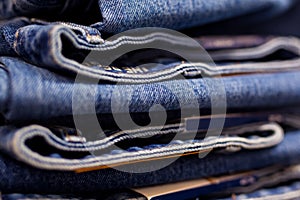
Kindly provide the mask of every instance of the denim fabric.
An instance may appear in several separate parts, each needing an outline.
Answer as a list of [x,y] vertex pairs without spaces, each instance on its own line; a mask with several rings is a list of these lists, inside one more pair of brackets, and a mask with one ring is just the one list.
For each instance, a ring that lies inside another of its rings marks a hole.
[[[57,195],[29,194],[3,194],[2,199],[44,199],[84,199],[123,200],[148,200],[150,195],[152,200],[158,199],[162,200],[177,199],[175,200],[191,199],[195,199],[200,196],[203,199],[211,199],[203,196],[208,195],[216,197],[216,192],[221,191],[227,192],[227,190],[239,186],[246,188],[253,186],[257,186],[258,189],[263,188],[262,186],[278,185],[282,181],[290,181],[298,179],[300,175],[299,166],[295,165],[284,169],[276,166],[247,172],[215,177],[211,177],[208,179],[203,178],[194,180],[168,184],[139,188],[117,191],[109,195],[110,192],[96,194],[86,194],[79,197],[79,195],[65,195],[61,196]],[[149,195],[149,190],[152,191],[158,190],[156,194]],[[182,184],[183,188],[179,188]],[[229,195],[233,193],[228,192]],[[272,181],[274,177],[275,181]]]
[[68,195],[51,195],[33,194],[4,194],[0,196],[0,198],[3,200],[18,200],[22,199],[31,200],[37,200],[46,199],[50,200],[51,199],[56,200],[60,199],[61,200],[82,200],[86,199],[88,200],[97,199],[95,198],[82,198],[74,196]]
[[1,55],[10,55],[15,56],[17,55],[15,51],[13,46],[15,39],[15,35],[17,30],[22,27],[29,25],[31,23],[25,18],[20,18],[7,22],[1,22],[0,31],[1,34],[0,39],[0,51]]
[[[5,96],[7,96],[4,94],[8,94],[9,88],[9,84],[4,84],[9,82],[9,78],[6,74],[5,76],[6,73],[4,68],[0,68],[0,79],[4,81],[0,83],[4,83],[0,85],[0,102],[1,108],[3,105],[3,108],[1,110],[4,108],[7,108],[8,102]],[[0,121],[2,121],[1,119]]]
[[[153,1],[145,0],[141,0],[133,2],[129,0],[98,0],[100,9],[99,13],[91,12],[87,12],[88,8],[91,10],[91,3],[93,6],[95,1],[90,1],[90,3],[82,3],[82,1],[57,1],[49,0],[41,2],[37,0],[33,1],[24,0],[15,2],[9,0],[1,1],[0,8],[0,19],[23,15],[36,16],[48,16],[44,13],[53,13],[62,15],[61,19],[64,19],[66,15],[76,16],[77,15],[85,15],[86,21],[89,22],[89,18],[94,18],[93,14],[99,16],[98,22],[94,26],[103,31],[115,33],[134,28],[141,27],[147,27],[151,26],[178,29],[191,27],[225,19],[250,13],[258,12],[270,15],[274,15],[286,10],[294,0],[266,0],[262,1],[258,0],[243,0],[243,2],[236,0],[220,0],[216,1],[196,0],[191,1],[179,0],[174,1],[172,0],[165,1],[157,0]],[[81,12],[77,9],[81,7]]]
[[234,195],[230,198],[227,198],[227,200],[233,200],[231,199],[238,200],[245,200],[249,199],[254,200],[262,200],[260,199],[269,200],[275,200],[294,199],[299,199],[300,197],[300,182],[295,181],[295,182],[290,183],[288,184],[284,184],[280,186],[269,188],[259,190],[248,194]]
[[290,10],[284,14],[280,16],[275,17],[271,20],[269,19],[263,20],[265,19],[249,22],[250,23],[245,23],[250,16],[239,17],[231,20],[226,20],[214,23],[208,24],[204,26],[189,29],[184,31],[184,33],[190,36],[194,36],[209,35],[213,34],[214,35],[226,35],[230,36],[250,34],[261,35],[275,35],[288,36],[292,35],[295,36],[300,37],[300,31],[297,27],[298,23],[298,20],[300,16],[300,3],[298,0]]
[[51,199],[56,200],[100,200],[98,199],[105,200],[146,200],[148,199],[134,192],[130,191],[124,190],[124,192],[120,191],[120,193],[116,193],[116,192],[109,194],[101,192],[97,194],[88,194],[76,195],[72,194],[66,195],[60,195],[40,194],[3,194],[2,196],[2,200],[18,200],[22,199],[31,200],[40,200],[44,199],[51,200]]
[[[196,199],[197,197],[203,199],[210,199],[207,195],[214,198],[228,196],[226,195],[216,195],[217,192],[225,192],[229,195],[233,194],[237,194],[236,187],[240,186],[245,191],[251,187],[260,189],[264,187],[271,186],[275,186],[285,181],[293,181],[298,180],[300,175],[299,166],[295,165],[284,169],[275,166],[258,170],[252,171],[248,171],[243,173],[239,173],[231,175],[215,177],[210,177],[207,179],[200,179],[176,183],[167,184],[148,187],[142,188],[138,188],[132,189],[142,195],[136,195],[136,197],[143,195],[149,199],[156,200],[165,200],[176,199],[180,200],[187,199]],[[129,198],[123,198],[129,200]]]
[[270,168],[260,171],[252,172],[248,172],[248,177],[241,178],[240,185],[233,185],[229,188],[225,190],[219,191],[221,192],[214,191],[209,194],[210,193],[207,194],[211,197],[224,197],[228,195],[234,194],[239,195],[245,194],[249,194],[258,193],[257,191],[262,189],[265,188],[277,188],[280,184],[299,180],[300,172],[300,170],[299,165],[292,165],[294,166],[290,166],[283,169],[278,169],[277,167],[277,171],[272,170],[272,168]]
[[114,33],[138,27],[145,27],[154,26],[176,29],[180,29],[195,26],[236,16],[257,11],[266,11],[272,14],[280,12],[288,8],[293,1],[284,0],[252,1],[250,0],[241,2],[234,0],[204,1],[195,0],[189,2],[182,0],[173,1],[171,0],[162,2],[159,0],[153,1],[141,0],[137,2],[127,1],[99,1],[101,13],[104,21],[94,26],[107,32],[114,32]]
[[29,14],[32,12],[37,12],[53,10],[58,10],[58,9],[63,7],[63,5],[64,1],[52,1],[54,0],[46,1],[26,1],[22,0],[20,1],[2,1],[0,6],[1,10],[0,13],[1,19],[9,18],[20,15]]
[[[87,142],[69,142],[61,139],[48,129],[40,126],[31,126],[20,129],[13,127],[4,127],[0,128],[0,136],[2,139],[0,143],[0,149],[6,152],[17,159],[39,168],[54,170],[79,170],[88,168],[101,167],[109,165],[122,165],[122,163],[142,162],[152,159],[156,159],[196,152],[206,152],[215,149],[223,149],[231,151],[233,146],[235,151],[242,149],[250,149],[252,150],[271,147],[280,143],[284,136],[282,128],[276,124],[265,124],[261,125],[247,125],[244,129],[245,132],[265,132],[269,131],[273,134],[266,136],[260,136],[255,134],[250,137],[237,136],[235,131],[225,133],[232,136],[208,137],[203,140],[196,139],[194,140],[176,140],[166,144],[153,143],[148,146],[140,147],[137,143],[131,144],[130,148],[124,150],[114,147],[119,142],[140,138],[176,133],[178,130],[177,128],[168,127],[160,131],[154,131],[155,126],[148,130],[126,131],[114,134],[102,140]],[[43,148],[30,145],[30,141],[45,141]],[[112,152],[106,152],[99,155],[92,156],[90,152],[102,151],[106,149]],[[182,134],[188,134],[188,132],[180,131],[178,132]],[[50,150],[45,151],[46,145]],[[78,141],[84,141],[81,137]],[[239,131],[243,129],[241,126]],[[77,155],[80,151],[81,155]]]
[[[209,61],[205,63],[199,61],[201,56],[197,54],[192,56],[192,48],[189,57],[195,62],[189,63],[181,63],[182,59],[170,61],[162,66],[149,67],[141,73],[138,69],[134,70],[136,65],[145,63],[130,62],[129,67],[123,63],[116,67],[109,67],[105,61],[105,54],[108,58],[119,47],[123,45],[127,48],[138,47],[143,49],[154,41],[157,42],[165,42],[169,45],[173,42],[187,44],[188,42],[182,38],[170,34],[158,32],[137,37],[127,36],[121,36],[113,40],[105,41],[101,38],[101,33],[94,28],[77,25],[75,24],[38,22],[37,20],[31,21],[21,18],[9,22],[1,28],[4,30],[3,36],[0,40],[4,47],[0,51],[1,55],[19,56],[23,59],[35,65],[51,69],[67,72],[71,75],[79,74],[104,80],[119,82],[140,83],[161,81],[175,77],[180,73],[187,77],[193,77],[201,75],[207,75],[212,76],[245,73],[270,72],[288,70],[299,69],[300,58],[281,61],[273,60],[266,62],[243,62],[243,60],[256,59],[260,59],[280,49],[288,50],[295,54],[299,57],[300,41],[296,38],[282,37],[265,39],[259,38],[250,39],[252,43],[258,45],[244,49],[247,38],[238,39],[235,49],[231,46],[218,47],[217,43],[213,44],[204,38],[199,42],[209,49],[214,49],[210,53],[211,57],[217,62],[217,67]],[[89,51],[96,54],[97,52],[97,58],[101,53],[103,59],[98,58],[95,63],[83,62]],[[156,60],[154,55],[147,58],[151,63],[161,63]],[[240,61],[231,63],[220,64],[225,61],[231,60]],[[142,57],[153,55],[145,53]],[[31,25],[19,27],[27,23]],[[225,43],[229,44],[227,39]],[[128,62],[127,58],[124,62]],[[125,70],[131,68],[133,70]]]
[[207,35],[205,36],[195,36],[193,39],[197,40],[207,51],[218,50],[238,49],[249,48],[253,47],[252,48],[260,46],[267,43],[276,38],[275,36],[271,36],[253,35],[241,35],[229,36],[223,35],[215,36]]
[[101,13],[99,12],[99,8],[97,0],[90,0],[86,1],[76,0],[48,0],[50,1],[28,0],[30,1],[25,0],[11,1],[5,0],[0,2],[0,19],[2,20],[19,16],[36,17],[41,18],[45,18],[49,20],[62,21],[75,21],[78,23],[84,23],[89,24],[97,22],[101,19]]
[[[46,120],[50,118],[64,116],[72,116],[73,112],[72,104],[74,91],[79,98],[80,102],[77,102],[80,109],[77,114],[90,114],[90,110],[84,106],[89,101],[96,103],[95,107],[97,113],[111,113],[111,107],[112,95],[115,90],[122,91],[124,95],[115,96],[114,100],[120,104],[127,101],[127,94],[133,86],[129,85],[116,85],[110,84],[92,85],[84,83],[74,83],[74,80],[61,76],[40,68],[33,66],[15,58],[1,58],[1,62],[5,65],[5,71],[0,71],[1,73],[8,72],[0,76],[5,78],[0,80],[1,85],[9,85],[10,89],[5,95],[3,90],[0,102],[7,102],[7,105],[0,105],[0,110],[7,120]],[[250,75],[227,77],[221,78],[225,88],[227,99],[227,107],[239,109],[268,108],[291,106],[299,105],[300,93],[300,87],[299,72],[289,73],[285,73]],[[150,108],[155,104],[161,104],[167,110],[194,109],[211,109],[211,104],[210,99],[212,96],[219,97],[218,91],[210,91],[206,84],[208,80],[211,81],[215,79],[196,79],[167,81],[162,85],[158,83],[135,85],[132,98],[129,102],[129,113],[136,113],[143,112],[148,113]],[[186,95],[186,89],[180,89],[183,84],[188,84],[192,89],[195,95]],[[118,113],[127,113],[128,111],[126,107],[120,106]],[[96,90],[95,96],[97,102],[89,93],[94,86]],[[198,101],[198,105],[191,104],[195,98]],[[184,103],[179,104],[177,99],[182,99]],[[174,88],[176,95],[171,90]],[[8,83],[5,77],[9,77]]]
[[[164,169],[148,173],[136,174],[127,173],[112,169],[105,169],[97,171],[82,173],[77,174],[73,172],[46,171],[33,168],[2,155],[0,161],[0,188],[3,193],[38,193],[63,194],[70,193],[75,194],[101,191],[107,189],[127,188],[140,187],[161,184],[194,179],[244,171],[263,168],[267,166],[278,165],[289,165],[299,163],[300,152],[298,142],[300,138],[299,130],[294,132],[288,132],[283,142],[274,148],[264,149],[253,151],[244,151],[232,154],[211,154],[203,159],[199,159],[198,155],[183,157]],[[155,167],[155,162],[149,162],[148,165]]]

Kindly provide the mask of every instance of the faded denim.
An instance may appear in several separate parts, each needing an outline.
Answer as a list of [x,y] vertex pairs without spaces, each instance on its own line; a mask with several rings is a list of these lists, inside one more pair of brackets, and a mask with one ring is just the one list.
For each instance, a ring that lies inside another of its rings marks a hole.
[[[94,18],[95,15],[99,17],[98,22],[91,26],[105,32],[116,33],[133,28],[144,27],[161,27],[175,29],[179,29],[192,27],[243,15],[253,13],[257,13],[257,18],[264,17],[277,14],[287,10],[294,1],[292,0],[244,0],[241,2],[238,0],[219,0],[215,1],[197,0],[190,1],[180,0],[171,0],[165,1],[157,0],[153,1],[145,0],[141,0],[133,2],[130,0],[98,0],[99,11],[88,12],[97,2],[92,0],[88,3],[83,3],[80,1],[49,1],[49,0],[41,2],[36,0],[34,1],[23,0],[14,2],[9,0],[1,1],[0,8],[0,17],[3,19],[18,16],[24,16],[46,17],[48,12],[55,15],[61,15],[61,20],[65,19],[69,14],[70,21],[78,15],[84,15],[86,19],[86,23],[90,22],[90,18]],[[81,8],[81,14],[78,8]],[[74,12],[71,11],[73,8]]]
[[[82,83],[74,83],[74,79],[65,77],[54,73],[44,69],[38,68],[16,58],[2,57],[0,62],[4,65],[1,66],[0,85],[6,85],[1,92],[1,101],[0,111],[7,120],[45,120],[56,117],[68,116],[72,116],[73,112],[72,104],[74,90],[79,97],[80,102],[77,102],[80,109],[77,114],[91,114],[89,109],[85,106],[88,101],[96,102],[95,106],[97,114],[111,113],[111,103],[114,90],[123,91],[128,91],[133,85],[121,85],[107,84],[93,85]],[[235,109],[257,109],[286,107],[299,105],[300,95],[300,85],[299,72],[290,72],[288,73],[261,74],[227,77],[220,78],[225,87],[227,108]],[[163,85],[156,83],[135,85],[133,97],[130,101],[129,108],[129,113],[139,113],[143,112],[148,113],[150,108],[155,104],[161,104],[167,111],[185,109],[211,109],[210,96],[220,97],[218,91],[210,91],[206,84],[207,80],[212,81],[213,79],[190,79],[166,81]],[[178,89],[181,84],[188,84],[193,90],[195,95],[190,96],[186,95],[186,89]],[[127,100],[127,95],[115,96],[116,102],[123,103]],[[90,97],[87,93],[93,87],[97,90],[95,94],[96,100]],[[120,109],[118,113],[127,113],[128,109],[119,105]],[[178,100],[179,98],[184,100],[185,104],[179,105]],[[157,91],[155,101],[154,103],[152,91]],[[173,88],[177,91],[176,95],[167,88]],[[197,105],[191,104],[194,100],[198,101]],[[220,96],[221,101],[224,96]]]
[[[35,20],[31,21],[25,18],[18,18],[1,26],[2,32],[0,51],[0,55],[13,56],[18,56],[27,61],[37,66],[66,73],[73,76],[78,74],[107,81],[133,83],[142,83],[158,81],[162,81],[173,78],[180,74],[186,77],[231,75],[233,74],[248,73],[275,72],[282,71],[299,70],[300,62],[299,56],[300,40],[292,37],[273,37],[265,38],[255,37],[250,39],[246,37],[229,39],[231,41],[238,41],[231,46],[217,46],[223,39],[217,39],[214,44],[210,38],[201,38],[199,42],[205,49],[210,50],[209,54],[216,63],[216,66],[210,61],[204,62],[200,59],[201,55],[188,55],[195,62],[189,63],[173,58],[173,61],[169,61],[162,66],[149,67],[141,72],[135,67],[140,64],[145,64],[139,62],[140,58],[135,62],[127,59],[116,68],[110,66],[101,59],[96,60],[96,63],[89,63],[83,62],[90,51],[108,56],[115,53],[114,50],[119,49],[120,45],[129,48],[127,45],[137,46],[143,49],[153,41],[171,44],[174,40],[180,43],[186,44],[184,39],[170,34],[158,32],[137,37],[127,36],[121,36],[112,40],[103,40],[99,31],[94,28],[74,24],[58,23],[48,23]],[[272,60],[265,62],[243,62],[243,60],[251,60],[260,59],[273,53],[281,49],[289,51],[298,57],[282,61]],[[161,63],[152,55],[147,61],[157,63]],[[129,62],[131,67],[124,65],[124,62]],[[228,44],[228,38],[224,38],[224,39]],[[233,61],[228,63],[228,59]],[[248,43],[253,42],[252,46]]]

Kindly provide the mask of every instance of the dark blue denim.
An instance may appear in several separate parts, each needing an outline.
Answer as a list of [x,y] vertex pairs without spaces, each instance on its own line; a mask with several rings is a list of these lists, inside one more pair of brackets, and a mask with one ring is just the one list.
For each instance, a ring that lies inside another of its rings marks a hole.
[[[263,123],[261,124],[248,124],[229,129],[223,129],[223,135],[218,137],[208,136],[204,139],[195,139],[191,136],[185,140],[184,135],[189,135],[189,131],[184,130],[184,127],[177,128],[173,126],[142,128],[139,130],[131,130],[118,132],[108,137],[103,136],[96,132],[93,133],[94,137],[102,138],[91,141],[87,141],[85,132],[81,135],[76,134],[72,130],[56,128],[47,129],[47,128],[35,125],[19,128],[11,126],[5,126],[0,128],[0,136],[2,139],[0,143],[0,149],[16,159],[38,168],[51,170],[74,171],[81,171],[90,170],[94,168],[102,168],[108,166],[119,166],[123,167],[125,163],[145,163],[150,160],[157,160],[179,155],[193,153],[205,153],[217,149],[226,152],[236,152],[244,149],[255,150],[272,147],[278,145],[284,139],[284,131],[277,123]],[[148,141],[148,145],[138,142],[134,142],[134,139],[149,137],[157,136],[154,141]],[[171,134],[176,134],[180,136],[175,138],[170,142],[163,142],[158,136],[166,136]],[[122,142],[128,142],[127,148],[120,148],[116,145]],[[269,131],[270,135],[260,135]],[[37,143],[43,145],[38,147]],[[242,135],[247,132],[247,135]]]
[[[3,193],[37,193],[60,194],[66,194],[70,193],[75,194],[93,192],[98,192],[109,189],[140,187],[174,182],[194,179],[198,178],[216,176],[224,174],[233,173],[249,170],[258,169],[274,165],[289,165],[299,163],[300,149],[298,142],[300,138],[300,131],[288,132],[283,142],[276,147],[254,151],[244,151],[232,154],[222,154],[214,153],[200,160],[198,155],[183,157],[178,160],[169,166],[163,169],[149,173],[137,174],[126,173],[112,169],[107,169],[96,171],[77,174],[73,172],[46,171],[33,168],[5,156],[1,154],[0,161],[0,188]],[[148,166],[155,166],[155,162],[149,162]]]
[[[94,28],[73,24],[40,22],[36,20],[31,20],[24,18],[20,18],[8,22],[1,27],[2,33],[0,55],[18,56],[27,61],[37,66],[66,73],[71,76],[78,74],[86,76],[114,82],[142,83],[167,80],[181,74],[187,77],[228,75],[244,73],[276,72],[278,71],[299,70],[300,63],[299,54],[300,44],[299,39],[291,37],[251,37],[214,39],[204,38],[199,39],[203,47],[208,49],[211,57],[216,62],[216,66],[211,61],[203,62],[200,58],[202,53],[198,51],[193,52],[194,48],[189,51],[189,58],[193,62],[181,62],[183,59],[174,59],[168,57],[170,61],[154,67],[147,67],[141,71],[137,66],[146,63],[130,60],[136,57],[141,57],[137,60],[143,60],[146,55],[153,55],[146,58],[149,63],[161,63],[152,52],[141,54],[131,56],[131,59],[125,59],[117,67],[107,66],[112,63],[106,63],[108,57],[115,54],[118,49],[127,48],[138,48],[143,49],[147,48],[156,42],[167,46],[177,41],[176,44],[185,43],[175,48],[185,49],[187,45],[187,41],[182,38],[167,33],[163,33],[159,31],[134,37],[126,34],[112,40],[103,40],[99,31]],[[299,59],[289,59],[281,61],[277,58],[266,62],[257,62],[257,59],[261,59],[281,49],[289,51],[294,54]],[[92,62],[83,62],[90,51],[97,54],[97,59]],[[219,45],[220,43],[230,44],[232,45]],[[228,60],[233,61],[227,64]],[[254,44],[249,45],[250,41]],[[136,30],[137,33],[142,30]],[[245,62],[251,60],[252,62]]]
[[11,22],[1,22],[0,31],[0,51],[1,55],[10,55],[17,56],[17,54],[14,49],[13,45],[15,40],[15,35],[17,30],[22,27],[29,25],[31,23],[25,18],[18,18],[18,19],[10,21]]
[[297,26],[298,24],[298,20],[300,16],[300,2],[298,1],[290,10],[283,15],[278,16],[270,20],[264,20],[254,21],[247,23],[244,22],[250,17],[248,16],[240,17],[230,20],[226,20],[214,23],[208,24],[204,26],[189,29],[184,31],[184,33],[190,36],[209,35],[213,34],[214,35],[226,35],[230,36],[250,34],[261,35],[277,35],[288,36],[292,35],[295,36],[300,37],[300,31]]
[[32,13],[50,10],[56,10],[58,11],[63,8],[65,2],[63,1],[52,0],[48,1],[26,1],[22,0],[20,1],[2,1],[0,5],[0,13],[1,19],[9,18],[14,17],[20,15],[24,15]]
[[[242,194],[238,195],[232,195],[232,197],[228,198],[224,198],[224,199],[229,200],[235,199],[236,200],[245,200],[249,199],[254,200],[259,200],[263,198],[263,199],[272,200],[293,199],[299,199],[300,197],[300,184],[299,180],[294,182],[288,183],[284,183],[284,184],[268,188],[258,190],[251,193]],[[222,199],[223,199],[223,198],[219,198]]]
[[[88,199],[86,200],[98,199],[96,198],[85,198],[77,196],[67,195],[54,195],[36,194],[2,194],[0,197],[3,200],[18,200],[22,199],[31,200],[48,199],[49,200],[51,199],[56,200],[60,199],[61,200],[81,200]],[[101,198],[101,196],[97,197],[100,198]]]
[[293,1],[285,0],[275,0],[261,1],[245,0],[242,2],[234,0],[202,1],[196,0],[192,1],[178,0],[174,1],[172,0],[166,1],[154,0],[156,1],[140,0],[137,2],[133,2],[129,0],[125,1],[112,1],[108,0],[104,1],[100,0],[99,2],[101,13],[104,21],[94,25],[93,26],[99,29],[108,32],[119,32],[130,29],[140,27],[162,27],[174,29],[180,29],[205,24],[210,22],[217,21],[253,12],[269,12],[270,15],[280,12],[288,8]]
[[53,21],[75,21],[78,23],[82,23],[89,24],[97,22],[102,19],[97,0],[90,0],[86,1],[78,0],[52,0],[46,1],[32,0],[26,1],[28,0],[8,1],[5,0],[0,2],[0,20],[3,20],[19,16],[36,17],[45,19]]
[[[281,188],[283,186],[287,186],[291,183],[299,181],[300,173],[299,169],[300,165],[294,165],[283,168],[273,167],[264,169],[257,171],[252,172],[248,172],[248,177],[244,177],[236,184],[231,185],[229,184],[224,187],[229,186],[226,190],[218,191],[214,191],[207,194],[211,197],[225,197],[231,195],[234,199],[234,196],[239,196],[240,198],[244,198],[247,196],[248,198],[256,196],[254,194],[258,195],[255,197],[259,197],[259,195],[265,195],[271,198],[272,195],[278,194],[282,192],[290,192],[290,187]],[[265,191],[269,189],[269,193]],[[262,190],[266,193],[263,194]],[[298,194],[299,196],[299,191]]]
[[[147,187],[126,189],[127,190],[117,190],[112,194],[109,190],[107,193],[87,194],[81,196],[77,195],[61,195],[39,194],[2,194],[2,199],[8,199],[12,200],[19,199],[76,199],[92,199],[115,200],[158,200],[170,200],[174,199],[178,200],[193,199],[200,197],[203,199],[212,199],[209,197],[219,198],[228,196],[224,194],[217,194],[217,192],[224,192],[229,195],[234,194],[241,194],[234,189],[238,187],[245,189],[246,193],[256,191],[254,190],[246,190],[254,186],[260,191],[255,193],[264,194],[262,188],[274,186],[273,187],[268,195],[269,196],[283,192],[287,194],[295,189],[299,189],[299,183],[297,188],[294,184],[286,188],[280,187],[279,189],[276,185],[284,182],[297,180],[300,176],[299,165],[294,165],[286,168],[281,168],[276,166],[234,174],[222,176],[206,178],[202,178],[194,180],[183,181],[178,183],[165,184]],[[244,196],[253,197],[253,194],[243,195]],[[242,197],[242,195],[237,195],[238,196]]]
[[[45,13],[52,13],[57,15],[61,15],[61,21],[68,15],[75,17],[76,15],[85,15],[86,21],[89,22],[89,18],[94,18],[93,14],[98,16],[98,23],[92,25],[102,31],[115,33],[134,28],[141,27],[147,27],[151,26],[178,29],[191,27],[238,16],[250,13],[263,13],[263,16],[257,15],[258,20],[263,17],[280,13],[288,8],[294,0],[243,0],[242,2],[238,0],[219,0],[215,1],[197,0],[190,1],[180,0],[170,0],[166,1],[156,0],[140,0],[136,1],[126,0],[99,0],[98,3],[100,9],[98,13],[86,11],[91,9],[91,4],[95,5],[96,1],[89,1],[92,3],[83,3],[80,1],[57,1],[49,0],[41,2],[37,0],[33,1],[26,0],[16,1],[5,0],[0,3],[0,18],[6,18],[25,15],[49,18]],[[81,8],[81,14],[78,8]]]
[[[108,84],[92,85],[85,83],[74,83],[74,79],[68,78],[34,66],[15,58],[4,57],[0,60],[3,64],[0,77],[1,88],[0,111],[7,120],[46,120],[50,118],[64,116],[72,116],[73,112],[72,106],[74,91],[79,98],[77,103],[80,109],[77,114],[90,114],[91,111],[84,106],[89,102],[95,103],[96,113],[111,113],[111,103],[114,90],[124,91],[123,95],[115,96],[116,102],[123,103],[127,101],[126,91],[133,87],[133,95],[129,103],[129,113],[138,113],[143,112],[148,113],[150,108],[155,104],[160,104],[167,110],[194,109],[211,109],[211,96],[219,97],[224,100],[222,95],[215,91],[210,91],[206,81],[219,80],[212,78],[175,80],[163,82],[163,84],[157,83],[134,85],[120,85]],[[227,107],[239,109],[269,108],[291,106],[299,105],[300,93],[300,85],[299,72],[291,72],[287,73],[261,74],[227,77],[219,79],[223,82],[226,94],[226,98]],[[186,95],[187,90],[179,86],[183,84],[187,84],[192,88],[194,95]],[[95,99],[87,94],[93,87],[96,89]],[[128,108],[120,106],[118,113],[128,113]],[[180,106],[178,100],[183,99],[186,103]],[[191,104],[194,99],[199,103]],[[175,96],[173,89],[177,92]],[[222,103],[217,105],[224,106]]]

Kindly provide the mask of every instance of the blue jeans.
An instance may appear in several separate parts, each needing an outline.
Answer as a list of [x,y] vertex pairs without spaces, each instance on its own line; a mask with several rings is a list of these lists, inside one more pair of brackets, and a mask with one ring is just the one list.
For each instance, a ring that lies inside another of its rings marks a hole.
[[[184,139],[184,135],[190,134],[182,127],[178,127],[171,125],[163,127],[152,127],[149,129],[145,128],[138,130],[131,130],[119,132],[103,139],[92,141],[86,141],[83,136],[79,136],[71,130],[55,128],[48,129],[37,125],[30,126],[19,129],[11,126],[0,128],[0,135],[2,139],[0,143],[0,148],[5,152],[17,159],[38,168],[51,170],[80,171],[90,170],[94,168],[102,168],[106,166],[119,166],[123,167],[125,163],[132,163],[137,162],[142,164],[150,160],[157,159],[157,160],[179,155],[194,153],[205,153],[215,149],[222,149],[225,151],[239,151],[245,149],[253,150],[275,146],[283,140],[284,133],[281,127],[274,123],[264,124],[249,124],[241,126],[234,130],[223,130],[225,135],[217,137],[208,136],[204,139]],[[142,145],[136,142],[131,142],[135,139],[156,136],[156,142],[151,142],[147,145]],[[158,136],[166,136],[176,133],[183,136],[179,136],[168,144],[161,142]],[[114,146],[121,142],[128,142],[130,145],[124,149]],[[261,136],[257,133],[270,132],[272,134],[265,136]],[[35,145],[39,141],[44,144],[42,148]],[[244,137],[242,133],[253,133],[253,135]],[[58,135],[68,132],[67,137],[63,137]],[[151,166],[147,166],[151,170],[155,170]]]
[[[90,108],[85,107],[89,101],[95,104],[95,109],[97,114],[112,113],[112,100],[116,101],[119,108],[118,113],[127,113],[129,108],[129,113],[139,113],[143,112],[148,113],[150,108],[156,104],[160,104],[168,111],[172,111],[188,109],[211,109],[213,97],[220,101],[216,106],[224,106],[224,100],[228,108],[241,110],[246,109],[258,109],[286,107],[299,105],[300,93],[300,87],[299,72],[295,72],[268,74],[259,74],[217,78],[190,79],[166,81],[162,83],[155,83],[132,85],[96,84],[74,83],[74,79],[65,77],[54,73],[44,69],[38,68],[16,58],[2,57],[1,59],[2,65],[0,69],[0,90],[0,111],[7,120],[47,120],[55,117],[68,116],[72,116],[73,112],[72,102],[74,93],[79,97],[76,102],[78,107],[78,115],[91,114]],[[221,81],[223,83],[226,97],[218,92],[219,87],[213,92],[207,82]],[[131,91],[133,99],[129,99],[128,108],[120,103],[126,102]],[[191,89],[190,94],[188,95],[187,85]],[[115,91],[122,91],[119,95],[115,95]]]
[[[299,70],[299,59],[290,59],[282,61],[256,62],[251,63],[243,62],[243,60],[259,59],[271,54],[279,48],[291,51],[299,56],[300,43],[297,38],[281,37],[272,37],[266,38],[260,37],[224,38],[218,39],[202,38],[198,39],[205,49],[209,50],[209,54],[216,63],[215,66],[211,61],[203,62],[200,51],[193,52],[193,47],[188,53],[189,57],[194,62],[181,63],[182,59],[174,59],[163,64],[143,69],[138,68],[139,62],[146,56],[148,63],[158,63],[162,62],[155,57],[152,52],[141,55],[131,56],[131,58],[138,57],[136,62],[127,59],[116,67],[106,66],[112,63],[105,63],[106,58],[115,54],[118,49],[122,48],[149,48],[156,43],[170,45],[175,39],[179,44],[182,39],[184,44],[175,47],[185,49],[185,45],[190,42],[172,34],[157,32],[133,37],[129,35],[125,36],[121,36],[112,40],[103,40],[100,32],[96,29],[89,27],[72,24],[56,23],[51,24],[43,22],[31,21],[25,18],[19,18],[8,22],[0,27],[3,34],[2,39],[0,36],[0,54],[7,56],[18,56],[27,61],[37,66],[65,73],[74,76],[78,74],[106,81],[133,83],[142,83],[167,80],[175,77],[180,74],[186,77],[209,76],[214,76],[251,73],[271,72]],[[93,63],[83,62],[90,51],[97,53],[97,57],[102,56]],[[227,44],[230,42],[231,45],[219,46],[220,43]],[[232,63],[223,63],[231,59]],[[124,62],[130,63],[129,68]]]
[[[263,1],[257,0],[245,0],[241,2],[237,0],[221,0],[215,1],[195,0],[191,1],[179,0],[174,1],[172,0],[165,1],[157,0],[153,1],[145,0],[141,0],[133,2],[129,0],[124,1],[116,0],[99,0],[98,3],[100,10],[92,10],[91,8],[95,7],[98,2],[94,1],[83,3],[77,0],[71,1],[29,1],[25,0],[14,2],[6,0],[0,4],[0,17],[3,19],[18,16],[32,16],[42,18],[47,18],[47,13],[61,15],[61,19],[69,19],[76,22],[76,15],[84,16],[87,20],[83,23],[91,23],[90,17],[99,22],[92,25],[102,31],[115,33],[134,28],[141,27],[162,27],[174,29],[178,29],[187,28],[212,22],[226,19],[250,13],[258,13],[256,17],[260,20],[259,13],[265,13],[260,17],[264,18],[267,12],[270,16],[286,10],[294,0],[267,0]],[[94,19],[95,14],[98,18]]]
[[[187,199],[193,199],[200,197],[203,199],[211,199],[213,196],[215,200],[218,197],[225,197],[228,195],[222,194],[216,192],[224,192],[229,195],[234,194],[240,194],[239,186],[245,193],[253,192],[256,190],[261,190],[256,194],[263,194],[261,188],[273,186],[273,188],[269,191],[269,195],[280,194],[282,191],[285,194],[292,192],[297,184],[299,190],[299,183],[295,183],[288,186],[287,185],[283,191],[283,187],[276,187],[279,183],[290,181],[294,181],[298,179],[300,175],[299,170],[299,165],[294,165],[286,168],[281,168],[276,166],[240,173],[215,177],[209,177],[209,179],[202,178],[190,181],[152,186],[148,187],[131,189],[116,191],[112,194],[108,191],[106,194],[100,193],[80,195],[76,194],[70,195],[61,195],[63,196],[56,195],[34,194],[3,194],[2,199],[39,199],[43,198],[56,199],[66,198],[93,199],[101,199],[106,200],[110,199],[135,200],[146,200],[150,196],[154,199],[160,199],[164,200],[169,199],[176,199],[180,200]],[[187,188],[180,188],[177,184],[188,186]],[[242,195],[249,198],[254,196],[253,194]],[[149,190],[157,192],[149,194]],[[204,198],[204,195],[210,195],[206,198]]]
[[[224,174],[233,173],[249,170],[258,169],[275,165],[290,166],[288,165],[299,163],[300,152],[298,142],[300,138],[299,130],[298,131],[287,132],[283,142],[275,147],[253,151],[246,150],[232,154],[213,153],[202,159],[199,159],[198,155],[182,157],[171,165],[163,169],[149,173],[137,174],[126,173],[112,169],[106,169],[78,174],[73,172],[46,171],[34,168],[16,161],[1,154],[0,161],[0,187],[3,193],[36,193],[65,194],[69,193],[76,194],[81,193],[96,192],[111,189],[130,188],[169,183],[206,177],[217,176]],[[148,165],[155,165],[155,162],[149,162]]]

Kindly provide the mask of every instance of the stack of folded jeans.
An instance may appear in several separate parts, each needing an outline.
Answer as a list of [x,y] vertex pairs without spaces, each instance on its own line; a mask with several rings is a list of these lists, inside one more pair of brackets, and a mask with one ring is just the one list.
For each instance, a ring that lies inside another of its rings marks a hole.
[[217,22],[226,20],[237,27],[247,24],[255,28],[254,24],[261,20],[270,21],[284,15],[290,8],[297,4],[297,0],[191,0],[84,0],[3,0],[0,4],[0,135],[0,194],[3,199],[144,199],[300,199],[300,102],[300,39],[293,36],[257,35],[215,35],[213,30],[204,36],[198,32],[208,24],[218,26]]

